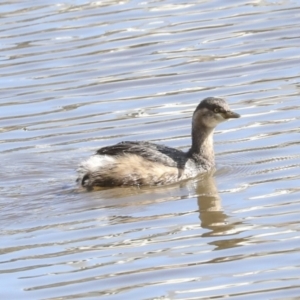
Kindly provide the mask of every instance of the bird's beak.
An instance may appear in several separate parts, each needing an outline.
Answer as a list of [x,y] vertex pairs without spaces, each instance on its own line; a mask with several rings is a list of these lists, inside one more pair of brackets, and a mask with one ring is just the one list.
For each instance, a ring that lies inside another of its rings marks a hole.
[[236,118],[240,118],[240,114],[236,113],[232,111],[226,111],[226,112],[222,114],[225,119]]

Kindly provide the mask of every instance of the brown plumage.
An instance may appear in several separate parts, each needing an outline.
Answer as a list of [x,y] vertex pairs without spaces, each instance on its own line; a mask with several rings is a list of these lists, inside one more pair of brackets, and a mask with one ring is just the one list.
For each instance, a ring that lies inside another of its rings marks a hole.
[[150,185],[160,185],[173,183],[182,180],[193,177],[200,173],[210,170],[214,165],[213,135],[214,129],[218,123],[230,118],[237,118],[241,116],[231,111],[228,105],[223,99],[210,97],[203,100],[197,107],[193,115],[192,124],[192,145],[188,152],[184,152],[179,150],[162,145],[146,142],[122,142],[115,145],[101,148],[91,157],[87,160],[81,163],[78,170],[79,174],[78,181],[82,186],[90,189],[97,186]]

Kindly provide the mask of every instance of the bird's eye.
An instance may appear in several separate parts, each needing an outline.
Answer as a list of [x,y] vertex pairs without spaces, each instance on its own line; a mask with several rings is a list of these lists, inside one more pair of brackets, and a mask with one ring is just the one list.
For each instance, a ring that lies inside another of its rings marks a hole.
[[220,109],[216,107],[215,109],[214,107],[214,112],[217,113],[221,112],[220,111]]

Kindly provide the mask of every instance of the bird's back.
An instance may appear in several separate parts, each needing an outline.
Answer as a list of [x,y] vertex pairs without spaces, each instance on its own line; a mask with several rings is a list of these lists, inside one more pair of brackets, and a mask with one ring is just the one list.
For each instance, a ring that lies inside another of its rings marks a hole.
[[145,159],[152,162],[159,163],[168,167],[184,168],[187,158],[186,152],[162,145],[148,142],[143,142],[124,141],[112,146],[104,147],[100,149],[95,153],[98,155],[105,155],[114,156],[131,155],[129,154],[140,156]]
[[182,179],[186,163],[188,159],[185,152],[162,145],[146,142],[129,142],[125,141],[112,146],[104,147],[98,150],[96,154],[81,164],[78,171],[80,175],[79,180],[83,186],[87,187],[98,186],[111,186],[134,185],[161,185],[175,182]]

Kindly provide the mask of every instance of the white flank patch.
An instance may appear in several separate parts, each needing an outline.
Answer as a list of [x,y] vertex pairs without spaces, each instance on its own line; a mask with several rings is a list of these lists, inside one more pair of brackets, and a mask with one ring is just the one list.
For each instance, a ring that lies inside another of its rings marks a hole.
[[86,160],[82,162],[77,170],[79,174],[79,178],[83,178],[84,175],[88,173],[98,172],[99,170],[109,164],[113,164],[115,162],[115,158],[111,156],[105,155],[93,155]]

